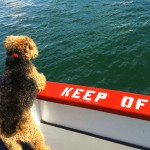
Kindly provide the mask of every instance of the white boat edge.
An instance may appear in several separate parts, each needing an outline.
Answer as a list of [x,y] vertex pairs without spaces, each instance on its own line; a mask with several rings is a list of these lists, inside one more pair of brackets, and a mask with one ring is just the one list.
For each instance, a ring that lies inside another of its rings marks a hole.
[[44,134],[47,144],[50,145],[52,150],[76,150],[74,149],[83,150],[83,149],[90,150],[97,150],[102,148],[104,150],[121,150],[144,149],[149,149],[150,145],[149,140],[150,136],[148,131],[150,130],[149,121],[127,117],[109,113],[83,108],[50,102],[45,101],[36,99],[34,105],[32,109],[35,120],[41,129]]

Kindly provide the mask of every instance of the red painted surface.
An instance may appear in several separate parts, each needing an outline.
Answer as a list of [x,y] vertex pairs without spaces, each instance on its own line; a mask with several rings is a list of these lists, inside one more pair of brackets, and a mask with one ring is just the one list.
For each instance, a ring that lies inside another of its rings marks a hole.
[[37,97],[39,99],[52,102],[64,104],[81,107],[96,110],[122,115],[141,119],[146,120],[150,120],[150,96],[130,93],[112,90],[97,88],[83,86],[67,84],[52,82],[47,82],[47,84],[45,90],[39,93]]

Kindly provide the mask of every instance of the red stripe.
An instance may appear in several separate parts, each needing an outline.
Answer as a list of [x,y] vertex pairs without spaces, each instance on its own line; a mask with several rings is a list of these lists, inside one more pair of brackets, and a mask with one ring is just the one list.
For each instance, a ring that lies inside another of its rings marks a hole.
[[76,85],[67,84],[51,82],[47,82],[45,90],[39,93],[37,97],[39,99],[57,103],[65,104],[75,106],[91,109],[96,110],[108,112],[131,117],[147,120],[150,120],[150,96],[144,95],[125,92],[118,91],[105,89],[89,87]]

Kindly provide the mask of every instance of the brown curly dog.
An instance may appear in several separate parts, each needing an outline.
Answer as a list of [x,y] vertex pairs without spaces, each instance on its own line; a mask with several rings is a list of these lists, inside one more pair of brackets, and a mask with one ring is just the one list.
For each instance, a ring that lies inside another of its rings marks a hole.
[[[12,36],[7,36],[7,37],[4,42],[4,47],[6,48],[7,52],[9,52],[13,50],[18,49],[18,50],[23,52],[25,55],[26,60],[30,60],[37,57],[38,55],[38,49],[36,45],[32,39],[26,36],[14,36],[10,35]],[[32,62],[31,64],[31,70],[28,75],[32,78],[37,82],[38,90],[38,91],[42,91],[45,87],[46,83],[46,79],[44,75],[42,74],[44,73],[39,73],[36,68],[34,64]]]
[[7,50],[7,56],[5,66],[5,70],[2,85],[0,91],[0,138],[4,143],[9,150],[22,150],[21,143],[27,143],[31,146],[33,150],[50,150],[50,148],[44,144],[44,139],[42,134],[40,130],[35,123],[31,114],[31,109],[33,102],[36,97],[37,93],[45,88],[46,80],[45,76],[37,71],[36,67],[31,63],[30,58],[34,58],[38,55],[38,51],[36,46],[32,39],[28,37],[24,36],[8,36],[5,41],[4,44]]

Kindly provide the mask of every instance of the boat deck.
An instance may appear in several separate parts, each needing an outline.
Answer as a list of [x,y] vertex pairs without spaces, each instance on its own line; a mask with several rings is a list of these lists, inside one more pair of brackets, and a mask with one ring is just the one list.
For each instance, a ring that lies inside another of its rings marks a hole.
[[40,122],[40,127],[44,134],[46,138],[46,143],[51,146],[51,150],[88,150],[100,150],[98,149],[107,150],[139,150],[136,148],[134,148],[120,144],[105,140],[87,135],[80,133],[64,129],[41,123]]

